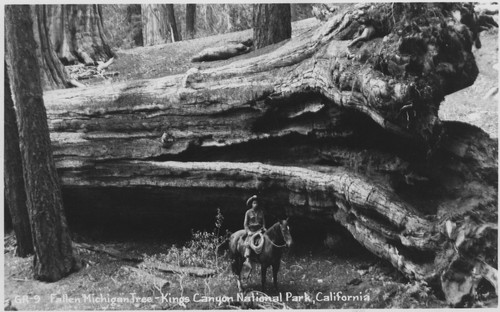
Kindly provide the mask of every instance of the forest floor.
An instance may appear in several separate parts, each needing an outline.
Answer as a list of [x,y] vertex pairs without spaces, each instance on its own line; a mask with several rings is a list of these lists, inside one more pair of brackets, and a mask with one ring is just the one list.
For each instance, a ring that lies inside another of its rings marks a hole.
[[[325,249],[323,245],[299,244],[284,254],[278,278],[281,293],[283,297],[282,304],[266,302],[253,304],[239,300],[235,279],[230,271],[229,259],[225,255],[209,263],[216,269],[216,274],[210,277],[200,278],[183,274],[151,273],[169,282],[160,289],[153,283],[125,268],[136,264],[115,258],[107,254],[80,248],[74,249],[84,264],[79,271],[55,283],[43,283],[33,279],[32,264],[33,258],[19,258],[14,255],[12,234],[6,236],[4,261],[4,295],[18,310],[102,310],[106,309],[133,310],[164,309],[232,309],[265,307],[272,308],[311,308],[430,308],[448,307],[439,294],[435,292],[427,285],[404,279],[392,266],[370,254],[350,240],[334,250]],[[251,37],[251,30],[150,47],[137,48],[118,52],[118,59],[108,70],[119,72],[119,76],[104,81],[97,79],[86,82],[88,86],[116,81],[159,77],[167,75],[185,73],[191,66],[203,68],[220,66],[238,59],[251,57],[268,52],[281,44],[272,46],[224,61],[197,63],[189,62],[192,56],[207,47],[217,46],[228,41],[241,41]],[[457,120],[473,124],[483,129],[493,137],[498,138],[498,94],[484,99],[487,92],[498,85],[498,29],[481,33],[482,48],[474,51],[480,72],[474,85],[447,97],[439,113],[442,120]],[[152,258],[162,255],[171,259],[178,257],[192,257],[202,263],[204,259],[196,252],[187,247],[183,247],[186,240],[175,243],[155,240],[116,241],[103,239],[98,242],[82,234],[79,241]],[[317,24],[315,18],[294,23],[294,35]],[[256,270],[247,284],[247,290],[260,290],[260,272]],[[497,305],[496,300],[486,293],[485,297],[475,302],[474,307]],[[230,302],[197,302],[204,297]],[[268,272],[268,288],[272,289],[271,272]],[[271,296],[277,296],[277,291],[266,292]],[[260,298],[262,293],[252,292],[256,297]],[[133,296],[139,302],[130,302]]]
[[[115,258],[107,254],[75,247],[77,255],[84,265],[79,271],[55,283],[44,283],[32,279],[32,257],[26,258],[14,257],[14,248],[7,246],[5,256],[5,297],[19,310],[109,310],[201,309],[288,308],[300,309],[353,308],[436,308],[447,306],[445,302],[438,299],[427,285],[407,280],[387,262],[378,259],[350,240],[339,244],[336,249],[325,249],[323,245],[300,244],[284,252],[278,277],[279,293],[273,289],[271,270],[267,274],[267,295],[272,297],[282,295],[278,302],[260,302],[266,295],[261,292],[260,271],[257,266],[248,280],[243,284],[248,296],[254,296],[254,301],[240,298],[235,278],[230,269],[229,257],[225,254],[215,260],[215,253],[202,255],[190,245],[171,245],[164,242],[135,240],[137,241],[96,243],[92,245],[118,250],[133,255],[140,255],[150,261],[161,259],[173,263],[189,260],[196,264],[214,269],[216,274],[209,277],[195,277],[184,274],[169,274],[151,270],[145,271],[168,282],[160,289],[159,283],[132,272],[127,268],[137,264]],[[134,302],[134,298],[140,298],[143,302]],[[205,247],[210,250],[209,242]]]
[[[253,31],[249,29],[242,31],[229,33],[183,41],[147,47],[141,47],[125,50],[121,50],[117,52],[117,59],[110,69],[110,70],[119,72],[119,76],[115,77],[114,81],[156,78],[176,74],[183,74],[191,68],[195,67],[201,69],[219,67],[241,59],[245,59],[255,57],[269,52],[276,49],[286,43],[286,41],[279,43],[225,60],[206,62],[191,62],[191,58],[206,48],[222,46],[230,42],[242,42],[253,37]],[[318,25],[320,21],[314,18],[310,18],[293,23],[292,32],[292,37],[296,36]],[[100,83],[98,80],[90,83]]]

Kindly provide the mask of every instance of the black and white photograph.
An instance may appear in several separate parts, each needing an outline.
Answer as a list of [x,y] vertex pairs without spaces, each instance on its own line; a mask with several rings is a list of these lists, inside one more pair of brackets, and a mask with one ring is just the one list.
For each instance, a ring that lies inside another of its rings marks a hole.
[[3,122],[3,298],[5,311],[130,310],[381,309],[498,308],[498,170],[499,4],[495,2],[231,2],[135,2],[37,1],[3,3]]

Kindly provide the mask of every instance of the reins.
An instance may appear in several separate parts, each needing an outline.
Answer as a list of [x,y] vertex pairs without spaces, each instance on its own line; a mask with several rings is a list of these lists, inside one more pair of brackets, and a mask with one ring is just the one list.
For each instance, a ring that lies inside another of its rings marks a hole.
[[[267,238],[268,237],[270,243],[274,246],[278,248],[281,248],[286,247],[286,242],[282,245],[278,245],[274,243],[267,233],[266,234]],[[283,235],[280,230],[281,235],[283,236]],[[283,240],[285,240],[284,237],[283,238]]]
[[270,243],[274,246],[278,248],[281,248],[286,247],[286,243],[282,245],[281,246],[274,243],[269,237],[270,236],[268,236]]

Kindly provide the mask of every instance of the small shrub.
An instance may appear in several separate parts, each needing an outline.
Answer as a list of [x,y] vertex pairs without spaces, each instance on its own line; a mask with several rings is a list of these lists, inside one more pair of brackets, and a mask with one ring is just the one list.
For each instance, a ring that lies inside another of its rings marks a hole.
[[192,266],[208,268],[219,270],[219,269],[227,267],[222,264],[217,254],[217,248],[228,238],[228,232],[224,235],[220,235],[224,218],[219,208],[217,211],[215,225],[213,232],[199,231],[193,231],[191,240],[182,247],[172,246],[169,250],[167,254],[159,254],[155,256],[151,260],[174,264],[180,266]]

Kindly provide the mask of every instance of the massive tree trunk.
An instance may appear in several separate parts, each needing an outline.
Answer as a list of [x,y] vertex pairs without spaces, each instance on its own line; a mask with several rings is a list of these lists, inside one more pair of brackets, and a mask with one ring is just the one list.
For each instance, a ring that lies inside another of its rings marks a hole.
[[144,46],[150,46],[168,42],[167,41],[169,31],[168,27],[167,20],[166,8],[164,4],[141,4],[142,20],[142,30],[143,34]]
[[253,23],[254,34],[253,36],[255,49],[257,49],[291,38],[291,15],[290,4],[254,4]]
[[139,4],[131,4],[127,6],[127,19],[128,23],[132,25],[132,39],[134,42],[136,46],[143,46],[144,44],[143,40],[142,25],[142,20],[141,5]]
[[46,5],[35,5],[32,7],[33,31],[35,40],[37,44],[37,54],[40,66],[41,80],[43,89],[52,89],[65,88],[70,86],[70,78],[63,65],[58,58],[49,35],[49,18]]
[[73,269],[74,261],[69,233],[66,223],[62,202],[60,186],[52,154],[48,127],[41,86],[39,67],[36,54],[36,44],[33,34],[30,7],[17,5],[6,6],[5,15],[6,54],[9,72],[9,80],[12,87],[15,110],[19,128],[20,146],[28,210],[35,249],[34,268],[34,275],[36,279],[47,281],[56,281],[68,274]]
[[186,4],[186,23],[185,38],[188,39],[193,39],[195,35],[196,15],[196,4]]
[[409,277],[441,283],[450,303],[456,303],[484,277],[496,286],[497,206],[497,143],[480,130],[466,124],[439,121],[437,113],[444,96],[473,84],[478,72],[472,52],[472,38],[467,27],[449,18],[454,4],[385,4],[369,5],[362,4],[346,9],[319,27],[305,32],[272,52],[217,68],[190,71],[185,75],[122,83],[74,92],[52,91],[46,95],[51,136],[58,168],[64,185],[69,189],[140,189],[147,193],[192,190],[187,200],[216,193],[227,197],[244,197],[258,191],[268,199],[268,209],[274,214],[286,214],[297,219],[334,220],[347,229],[363,246],[391,263]]
[[50,5],[50,17],[51,23],[49,31],[56,52],[58,56],[64,64],[72,64],[76,62],[80,62],[89,65],[94,65],[98,61],[106,61],[114,55],[106,41],[103,27],[101,6],[97,4],[90,5],[71,5]]
[[14,107],[7,70],[7,66],[5,63],[4,88],[5,95],[4,98],[4,129],[5,137],[4,168],[5,198],[10,214],[11,219],[17,242],[16,254],[21,257],[26,257],[34,252],[30,227],[28,212],[26,204],[26,195],[24,186],[23,173],[19,143],[19,136]]
[[174,5],[172,4],[165,4],[166,11],[167,15],[167,22],[171,37],[173,42],[181,41],[182,39],[181,35],[181,31],[178,31],[177,22],[176,24]]

